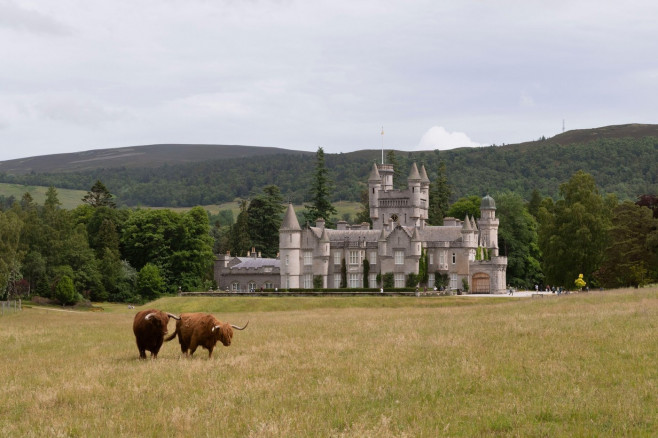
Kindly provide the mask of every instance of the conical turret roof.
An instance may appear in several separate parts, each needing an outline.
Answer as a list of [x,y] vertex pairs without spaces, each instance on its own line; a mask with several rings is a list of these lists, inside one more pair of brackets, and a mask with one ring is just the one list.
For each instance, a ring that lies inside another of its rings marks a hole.
[[413,163],[412,166],[410,174],[408,178],[410,180],[421,180],[421,177],[417,167],[416,163]]
[[368,179],[370,181],[380,181],[381,179],[381,177],[378,171],[378,169],[376,163],[373,163],[372,169],[370,175]]
[[291,202],[288,207],[285,213],[280,229],[285,230],[301,230],[300,226],[293,207]]
[[424,183],[430,183],[430,181],[429,179],[424,165],[421,165],[420,175],[421,177],[421,181]]

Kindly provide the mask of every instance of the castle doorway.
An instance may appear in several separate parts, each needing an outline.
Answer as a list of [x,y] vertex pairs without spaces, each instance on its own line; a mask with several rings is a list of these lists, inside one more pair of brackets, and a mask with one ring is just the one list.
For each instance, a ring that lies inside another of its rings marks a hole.
[[472,293],[491,293],[490,286],[490,276],[485,273],[475,273],[472,277]]

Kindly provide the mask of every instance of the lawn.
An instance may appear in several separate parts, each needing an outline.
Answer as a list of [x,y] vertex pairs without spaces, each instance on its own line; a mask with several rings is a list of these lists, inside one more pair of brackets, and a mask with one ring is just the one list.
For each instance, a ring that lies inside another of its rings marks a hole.
[[85,436],[354,437],[524,436],[656,436],[658,432],[658,288],[552,296],[543,299],[438,297],[300,298],[223,298],[167,297],[149,305],[171,312],[208,311],[225,321],[241,325],[250,320],[247,330],[236,332],[231,347],[217,346],[211,360],[202,348],[191,358],[181,358],[176,340],[164,345],[157,360],[139,361],[132,331],[132,318],[138,309],[103,303],[104,312],[64,312],[34,307],[0,317],[0,377],[3,383],[0,399],[0,436]]

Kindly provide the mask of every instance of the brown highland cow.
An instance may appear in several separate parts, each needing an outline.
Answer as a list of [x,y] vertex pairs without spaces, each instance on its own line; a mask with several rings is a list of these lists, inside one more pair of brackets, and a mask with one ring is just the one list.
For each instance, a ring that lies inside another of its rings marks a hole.
[[182,353],[189,356],[193,355],[199,345],[209,351],[209,358],[212,358],[212,352],[218,340],[225,346],[230,346],[233,335],[233,329],[242,330],[246,328],[248,323],[241,327],[222,322],[216,319],[213,315],[205,313],[182,313],[176,324],[176,329],[174,333],[165,339],[165,341],[171,341],[177,334],[180,344]]
[[133,326],[133,331],[135,335],[137,345],[141,359],[146,359],[146,350],[150,351],[153,359],[157,358],[158,353],[163,343],[164,337],[168,331],[167,325],[170,317],[180,321],[180,317],[155,309],[148,309],[138,312],[135,316]]

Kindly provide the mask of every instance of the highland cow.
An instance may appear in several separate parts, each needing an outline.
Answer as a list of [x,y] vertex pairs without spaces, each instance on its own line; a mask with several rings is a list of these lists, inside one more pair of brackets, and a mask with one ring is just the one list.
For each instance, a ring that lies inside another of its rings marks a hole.
[[248,323],[241,327],[218,321],[213,315],[204,313],[182,313],[180,319],[176,323],[176,331],[164,340],[169,341],[178,335],[182,353],[188,356],[192,356],[198,347],[201,346],[209,351],[209,360],[212,356],[212,352],[218,340],[225,346],[230,346],[233,335],[233,329],[242,330],[247,327]]
[[133,331],[135,335],[137,345],[140,355],[140,359],[146,359],[146,350],[150,351],[153,359],[157,358],[158,353],[164,341],[164,337],[168,331],[167,325],[170,317],[180,321],[180,317],[155,309],[149,309],[138,312],[135,316],[133,326]]

